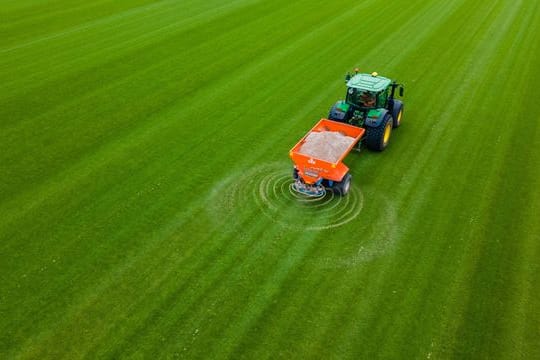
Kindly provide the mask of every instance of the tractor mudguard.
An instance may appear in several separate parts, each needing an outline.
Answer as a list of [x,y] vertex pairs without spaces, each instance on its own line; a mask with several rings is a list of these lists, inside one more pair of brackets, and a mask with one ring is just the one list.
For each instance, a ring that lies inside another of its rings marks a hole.
[[373,109],[368,112],[365,122],[364,121],[365,126],[372,127],[378,127],[381,123],[383,120],[385,116],[389,111],[388,110],[383,108],[378,108],[380,109]]
[[347,114],[349,114],[350,106],[349,104],[342,100],[336,102],[336,103],[331,109],[328,116],[330,120],[340,121],[344,122],[351,116]]

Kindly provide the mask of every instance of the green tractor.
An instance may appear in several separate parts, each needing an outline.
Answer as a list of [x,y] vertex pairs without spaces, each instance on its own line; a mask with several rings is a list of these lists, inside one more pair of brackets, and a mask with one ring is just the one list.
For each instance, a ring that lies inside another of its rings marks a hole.
[[399,87],[399,96],[403,98],[404,86],[384,77],[380,76],[375,72],[370,74],[360,73],[356,69],[354,75],[347,74],[345,79],[347,86],[346,99],[338,101],[331,109],[328,118],[335,121],[348,123],[366,129],[365,135],[362,140],[370,150],[382,151],[387,147],[392,130],[400,126],[403,112],[404,105],[402,101],[395,99],[396,91]]

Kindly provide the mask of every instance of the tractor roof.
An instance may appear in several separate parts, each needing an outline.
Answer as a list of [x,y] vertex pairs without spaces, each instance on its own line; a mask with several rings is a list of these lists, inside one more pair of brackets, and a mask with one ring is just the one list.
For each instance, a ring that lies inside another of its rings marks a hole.
[[374,92],[378,92],[383,90],[387,88],[391,84],[391,80],[387,78],[380,76],[375,73],[369,74],[360,73],[352,77],[347,83],[347,87],[350,87]]

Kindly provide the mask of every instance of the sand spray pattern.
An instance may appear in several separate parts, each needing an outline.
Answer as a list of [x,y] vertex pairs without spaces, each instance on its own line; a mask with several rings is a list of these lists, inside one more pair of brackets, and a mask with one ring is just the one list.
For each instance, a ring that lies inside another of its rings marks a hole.
[[249,209],[253,210],[252,204],[257,204],[258,211],[272,221],[288,229],[303,231],[319,231],[342,226],[352,221],[361,213],[363,206],[363,195],[357,186],[352,186],[348,196],[339,196],[330,191],[323,197],[317,198],[310,198],[296,192],[292,189],[293,180],[291,163],[271,163],[261,165],[240,174],[234,174],[223,181],[212,190],[210,202],[212,211],[218,211],[223,215],[240,216]]
[[397,247],[400,237],[398,215],[396,208],[393,206],[391,200],[379,194],[369,202],[382,209],[382,215],[376,218],[370,220],[370,226],[363,225],[361,236],[355,241],[358,241],[358,247],[356,251],[344,256],[336,257],[329,257],[314,259],[314,263],[319,266],[325,268],[353,268],[393,253]]
[[[207,201],[209,214],[216,222],[216,226],[236,227],[247,218],[261,215],[287,230],[298,231],[323,231],[346,225],[359,217],[364,205],[364,196],[357,185],[352,185],[349,194],[343,197],[328,191],[324,197],[316,198],[306,197],[292,190],[292,166],[287,163],[272,163],[261,165],[248,171],[234,174],[220,182],[211,192]],[[390,199],[381,194],[374,194],[370,202],[382,210],[380,216],[360,225],[362,229],[357,236],[339,241],[354,242],[358,245],[353,252],[339,256],[320,257],[312,260],[315,266],[325,268],[349,268],[359,266],[389,254],[395,250],[399,237],[398,214]]]

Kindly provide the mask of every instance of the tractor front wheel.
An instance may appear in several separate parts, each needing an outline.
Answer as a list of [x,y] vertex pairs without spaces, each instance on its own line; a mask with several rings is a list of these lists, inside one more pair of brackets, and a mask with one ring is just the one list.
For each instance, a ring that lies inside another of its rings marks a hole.
[[387,113],[382,121],[379,126],[375,127],[367,127],[366,130],[366,139],[365,137],[367,147],[371,150],[379,151],[383,151],[388,145],[390,138],[393,126],[393,119],[391,115]]
[[400,126],[401,124],[401,119],[403,114],[404,106],[401,100],[394,100],[393,103],[392,113],[393,121],[393,127],[396,128]]

